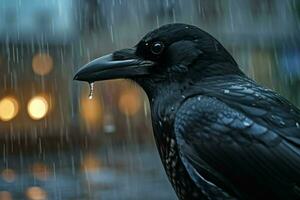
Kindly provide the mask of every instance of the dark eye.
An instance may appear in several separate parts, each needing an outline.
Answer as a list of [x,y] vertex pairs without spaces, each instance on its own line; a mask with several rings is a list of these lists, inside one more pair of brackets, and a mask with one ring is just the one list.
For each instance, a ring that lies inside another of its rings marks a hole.
[[151,47],[151,52],[156,55],[158,55],[158,54],[162,53],[162,52],[164,48],[164,44],[161,42],[155,42]]

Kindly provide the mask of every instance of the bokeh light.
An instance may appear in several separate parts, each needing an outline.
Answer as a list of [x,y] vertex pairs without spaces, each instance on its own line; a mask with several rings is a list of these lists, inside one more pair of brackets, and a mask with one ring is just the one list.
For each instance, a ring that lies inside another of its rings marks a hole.
[[26,195],[29,200],[46,200],[47,198],[47,193],[42,188],[35,186],[31,187],[26,190]]
[[28,113],[31,118],[35,120],[38,120],[43,118],[47,114],[49,106],[47,101],[44,97],[40,96],[35,96],[37,97],[34,97],[29,101],[27,109],[28,109]]
[[84,158],[82,162],[82,170],[85,171],[98,171],[100,169],[101,163],[99,158],[95,155],[91,153],[88,153]]
[[[7,182],[10,183],[14,182],[16,178],[16,174],[14,170],[12,169],[7,169],[9,168],[5,169],[4,169],[1,174],[2,179]],[[1,200],[1,197],[0,199]]]
[[32,173],[35,178],[42,181],[46,181],[48,179],[49,175],[49,170],[48,166],[42,163],[34,163],[31,168]]
[[137,113],[139,110],[141,106],[141,101],[139,93],[140,92],[136,89],[128,89],[121,93],[119,100],[119,107],[120,111],[126,115],[131,116]]
[[33,70],[37,75],[41,75],[42,76],[46,75],[50,73],[53,67],[53,60],[51,56],[49,54],[45,53],[39,53],[35,55],[32,60],[32,66]]
[[11,193],[7,191],[0,191],[0,200],[12,200],[13,199]]
[[[126,52],[118,52],[119,49],[129,48],[138,43],[146,33],[162,25],[170,23],[182,23],[193,24],[214,36],[222,45],[215,43],[211,49],[221,52],[223,45],[233,57],[246,75],[249,75],[262,85],[270,87],[300,107],[300,0],[273,1],[269,0],[222,1],[204,0],[160,0],[144,1],[122,0],[62,0],[40,1],[0,0],[0,118],[0,200],[25,200],[36,199],[59,200],[105,199],[118,200],[122,198],[131,199],[177,199],[170,182],[166,181],[165,171],[158,156],[151,123],[151,107],[148,103],[158,99],[148,99],[146,92],[134,81],[121,79],[105,81],[95,81],[94,99],[88,100],[88,83],[73,81],[73,77],[79,68],[89,62],[108,53],[117,52],[112,56],[117,60],[126,59]],[[157,73],[169,69],[165,66],[152,68],[151,72]],[[137,83],[148,82],[146,76],[138,76]],[[144,59],[151,58],[150,52],[138,51],[147,54]],[[126,72],[120,69],[120,77],[126,77]],[[181,52],[179,60],[183,61],[185,52]],[[187,81],[184,89],[189,90],[190,86]],[[129,54],[135,52],[128,50]]]
[[17,115],[18,111],[18,103],[15,98],[9,97],[4,97],[0,102],[0,119],[4,121],[8,121],[15,117]]
[[101,105],[98,99],[94,97],[93,99],[88,99],[86,96],[82,98],[81,103],[81,111],[86,122],[86,123],[91,125],[93,124],[97,124],[101,123],[102,117],[102,110]]

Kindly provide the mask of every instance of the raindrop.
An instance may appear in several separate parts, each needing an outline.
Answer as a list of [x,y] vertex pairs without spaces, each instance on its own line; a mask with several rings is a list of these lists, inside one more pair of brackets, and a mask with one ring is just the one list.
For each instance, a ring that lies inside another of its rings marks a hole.
[[221,118],[225,116],[221,113],[218,113],[218,117]]
[[164,116],[163,121],[166,122],[167,120],[166,116],[165,118]]
[[243,123],[244,127],[245,125],[246,127],[251,125],[250,121],[244,121]]
[[90,90],[88,98],[91,99],[93,98],[94,90],[94,82],[90,82],[92,83],[89,83],[89,86]]
[[170,147],[173,148],[175,147],[175,140],[171,139],[170,142]]
[[243,90],[243,93],[248,94],[253,94],[254,92],[252,89],[246,88]]
[[296,127],[299,128],[300,126],[298,122],[296,122]]
[[227,89],[225,89],[224,92],[226,94],[230,93],[231,92]]
[[159,120],[159,125],[162,126],[163,126],[162,122],[160,121]]
[[243,87],[237,85],[233,85],[232,87],[231,85],[231,89],[243,89]]

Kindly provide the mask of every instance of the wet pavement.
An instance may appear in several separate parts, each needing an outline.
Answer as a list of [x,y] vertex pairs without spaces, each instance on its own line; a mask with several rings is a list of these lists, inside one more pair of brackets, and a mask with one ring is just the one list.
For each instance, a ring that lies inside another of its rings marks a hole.
[[1,162],[0,195],[0,200],[21,200],[25,199],[36,200],[97,200],[101,199],[108,200],[155,199],[163,199],[168,200],[177,199],[170,185],[164,172],[157,153],[153,147],[135,147],[129,148],[124,148],[105,148],[93,150],[72,152],[64,151],[53,154],[41,154],[38,156],[33,156],[29,154],[22,157],[22,153],[8,156]]

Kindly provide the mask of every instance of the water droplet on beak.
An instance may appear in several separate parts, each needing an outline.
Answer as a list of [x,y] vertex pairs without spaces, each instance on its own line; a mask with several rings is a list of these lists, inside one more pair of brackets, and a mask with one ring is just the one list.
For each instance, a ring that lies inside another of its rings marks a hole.
[[89,86],[90,90],[88,98],[91,99],[93,98],[94,90],[94,82],[90,82],[92,83],[89,83]]

